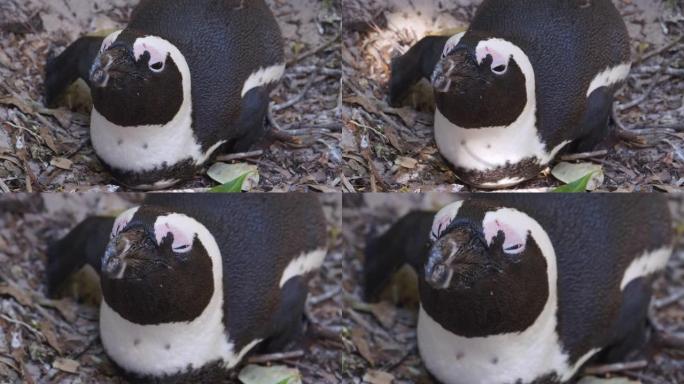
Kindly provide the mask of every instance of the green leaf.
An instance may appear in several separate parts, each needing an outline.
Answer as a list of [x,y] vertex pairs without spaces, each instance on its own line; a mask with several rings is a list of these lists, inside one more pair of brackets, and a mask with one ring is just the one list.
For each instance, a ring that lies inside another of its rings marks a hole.
[[250,364],[240,371],[238,378],[243,384],[302,384],[301,374],[298,369],[284,366],[259,366]]
[[592,178],[595,172],[593,172],[586,175],[580,179],[566,185],[557,188],[552,192],[563,193],[581,193],[587,191],[587,186],[589,182]]
[[242,188],[243,184],[246,179],[250,174],[250,171],[229,182],[225,184],[212,188],[209,192],[216,193],[238,193],[242,192]]
[[257,166],[244,163],[229,164],[218,162],[211,166],[207,172],[207,175],[222,186],[217,188],[217,192],[238,192],[241,190],[233,188],[229,189],[228,190],[227,185],[233,186],[233,182],[235,182],[246,174],[247,176],[242,179],[241,191],[248,192],[258,185],[259,181],[259,175]]

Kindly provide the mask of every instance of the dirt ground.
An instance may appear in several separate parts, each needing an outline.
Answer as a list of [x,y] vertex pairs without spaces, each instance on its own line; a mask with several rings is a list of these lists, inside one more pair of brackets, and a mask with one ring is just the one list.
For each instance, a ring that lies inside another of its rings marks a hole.
[[[390,59],[402,54],[425,35],[467,26],[480,0],[441,1],[437,0],[347,0],[343,12],[345,23],[343,38],[343,95],[345,103],[345,121],[342,149],[345,160],[343,184],[346,191],[443,191],[458,192],[472,190],[460,183],[438,151],[434,142],[432,128],[434,107],[428,86],[419,86],[402,108],[391,108],[387,102]],[[675,0],[613,0],[626,21],[632,41],[632,57],[635,63],[627,84],[617,95],[616,111],[619,139],[608,151],[580,160],[601,165],[605,176],[600,191],[679,191],[684,185],[681,169],[684,164],[684,22],[682,3]],[[548,190],[561,184],[545,171],[535,179],[522,184],[516,189]]]
[[[3,0],[0,4],[0,190],[5,192],[34,191],[123,191],[102,168],[89,141],[89,112],[86,108],[47,110],[42,103],[44,65],[48,55],[57,53],[83,34],[124,26],[136,0]],[[261,152],[245,154],[229,163],[239,162],[258,166],[260,182],[254,191],[331,191],[339,184],[338,168],[342,161],[339,145],[342,127],[339,118],[341,64],[340,55],[340,0],[268,0],[285,36],[285,55],[288,65],[284,80],[273,93],[273,120],[278,127],[297,137],[299,143],[275,142]],[[200,189],[217,185],[202,172],[193,179],[174,188],[180,189]]]
[[[89,287],[84,278],[76,279],[71,291],[76,293],[57,301],[45,298],[45,282],[46,246],[51,241],[62,237],[82,219],[90,215],[111,215],[141,201],[143,194],[100,194],[74,195],[46,194],[42,195],[24,195],[0,199],[0,383],[59,383],[66,384],[89,383],[126,383],[117,375],[103,350],[99,339],[98,322],[99,311],[97,305],[98,289]],[[329,252],[325,263],[318,276],[311,281],[309,298],[307,304],[308,332],[301,350],[289,351],[293,358],[276,360],[271,363],[298,369],[305,383],[324,382],[334,383],[341,382],[340,369],[333,365],[345,359],[340,356],[349,354],[342,335],[345,326],[340,318],[343,299],[339,283],[343,274],[341,243],[341,198],[336,195],[321,195],[329,227]]]
[[[351,371],[365,372],[369,367],[391,375],[395,379],[394,383],[433,383],[424,370],[416,345],[417,299],[416,276],[408,267],[399,273],[384,296],[385,301],[372,305],[363,303],[361,286],[363,249],[367,239],[377,237],[386,231],[396,220],[412,210],[437,210],[459,197],[442,194],[366,194],[362,195],[345,195],[343,206],[343,236],[345,247],[345,275],[342,283],[352,308],[347,310],[347,317],[353,321],[352,336],[359,352],[347,363]],[[666,271],[655,283],[655,298],[652,304],[651,323],[679,344],[679,348],[666,348],[654,340],[644,352],[646,356],[625,367],[592,366],[585,369],[580,384],[676,384],[684,382],[684,238],[684,196],[679,196],[671,201],[675,229],[678,233],[675,251]],[[611,373],[597,374],[599,368]],[[360,336],[354,340],[353,333],[357,331]]]

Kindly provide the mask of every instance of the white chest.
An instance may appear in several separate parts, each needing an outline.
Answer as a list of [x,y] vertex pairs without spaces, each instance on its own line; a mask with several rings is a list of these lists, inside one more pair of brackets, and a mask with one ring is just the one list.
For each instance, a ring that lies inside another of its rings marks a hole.
[[190,159],[198,164],[204,162],[221,143],[204,152],[193,132],[190,104],[184,105],[172,121],[165,125],[153,125],[130,127],[119,126],[109,121],[94,108],[91,115],[91,137],[93,145],[99,157],[109,165],[121,170],[137,172],[148,171],[166,166],[171,166],[179,162]]
[[442,155],[456,167],[471,171],[488,171],[508,165],[517,163],[525,159],[535,157],[541,165],[548,163],[569,141],[564,142],[548,153],[537,131],[536,120],[533,109],[522,114],[517,121],[508,126],[468,129],[460,127],[452,123],[437,109],[435,115],[435,137],[437,145]]
[[592,351],[572,367],[568,365],[567,356],[562,350],[555,332],[555,316],[550,318],[550,312],[545,310],[535,324],[522,333],[496,335],[485,337],[467,338],[458,336],[448,331],[436,322],[421,308],[417,330],[418,344],[422,358],[429,371],[445,384],[503,384],[519,382],[524,384],[532,382],[537,378],[553,373],[564,380],[571,377],[579,366],[597,351]]

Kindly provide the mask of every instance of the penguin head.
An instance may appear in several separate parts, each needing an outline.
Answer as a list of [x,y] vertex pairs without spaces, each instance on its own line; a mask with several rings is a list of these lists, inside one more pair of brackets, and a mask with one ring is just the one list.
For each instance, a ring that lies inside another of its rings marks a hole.
[[555,295],[556,272],[555,255],[547,234],[535,220],[522,211],[497,205],[489,200],[475,199],[456,203],[442,209],[435,218],[430,238],[430,246],[420,279],[420,292],[421,304],[427,313],[446,328],[459,335],[478,336],[521,331],[530,326],[541,314],[551,294]]
[[183,56],[173,44],[159,37],[145,35],[129,29],[112,33],[104,40],[91,68],[89,81],[95,108],[109,121],[120,126],[163,125],[171,121],[180,109],[189,87],[189,70]]
[[528,59],[521,49],[506,40],[495,38],[486,38],[473,31],[465,35],[463,33],[453,36],[446,44],[441,59],[437,64],[432,76],[436,104],[442,114],[452,123],[463,128],[478,128],[506,126],[515,122],[524,110],[530,97],[534,97],[534,93],[528,93],[528,78],[534,76]]
[[149,206],[145,206],[127,211],[117,218],[103,258],[101,268],[103,295],[106,302],[125,319],[140,324],[153,324],[184,321],[190,321],[201,314],[212,296],[214,285],[214,268],[211,253],[217,253],[218,249],[205,227],[200,223],[188,216]]
[[526,214],[515,209],[491,205],[486,201],[468,201],[469,209],[457,214],[463,203],[457,203],[440,211],[434,220],[428,259],[424,266],[424,280],[432,289],[461,291],[476,290],[480,287],[488,287],[495,282],[508,281],[516,285],[520,284],[513,277],[526,281],[530,279],[541,279],[546,284],[547,258],[537,240],[536,235],[541,237],[544,242],[547,238],[537,223]]

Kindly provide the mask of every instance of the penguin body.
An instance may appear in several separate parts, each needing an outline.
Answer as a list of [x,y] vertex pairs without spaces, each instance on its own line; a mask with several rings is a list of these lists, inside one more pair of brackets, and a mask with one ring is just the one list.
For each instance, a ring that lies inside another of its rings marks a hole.
[[143,205],[127,210],[110,223],[109,241],[94,240],[102,237],[79,227],[83,238],[100,245],[96,247],[73,243],[77,235],[73,233],[50,249],[48,274],[50,287],[54,287],[78,264],[73,258],[87,259],[100,273],[103,298],[100,310],[100,332],[105,352],[130,377],[148,379],[169,379],[181,376],[185,380],[197,379],[193,374],[206,375],[206,369],[221,368],[218,374],[236,366],[246,354],[255,350],[277,351],[294,341],[302,332],[302,318],[309,276],[322,264],[325,253],[325,223],[317,198],[304,195],[279,196],[215,195],[148,196]]
[[91,137],[96,153],[118,181],[130,187],[141,189],[162,189],[191,177],[220,147],[234,151],[246,150],[263,136],[270,91],[282,76],[285,68],[281,33],[272,13],[263,0],[245,1],[180,0],[171,2],[160,0],[144,0],[136,8],[127,27],[104,38],[83,37],[46,66],[46,100],[52,105],[59,93],[78,77],[84,78],[90,86],[94,105],[91,117]]
[[397,105],[413,83],[423,77],[430,79],[434,88],[436,105],[435,120],[435,139],[439,150],[454,168],[459,178],[466,183],[481,188],[505,188],[535,177],[563,150],[590,151],[608,135],[608,123],[614,94],[628,76],[631,67],[629,37],[623,20],[611,0],[523,0],[485,0],[479,8],[468,30],[451,37],[426,37],[404,55],[393,61],[390,85],[390,102]]
[[[383,280],[378,275],[391,257],[398,258],[396,248],[428,237],[430,246],[412,255],[402,255],[419,271],[420,307],[417,334],[420,353],[429,372],[442,382],[493,384],[565,383],[571,380],[582,365],[591,359],[617,361],[644,343],[652,281],[656,273],[664,268],[672,251],[672,239],[667,202],[659,197],[645,196],[592,196],[548,195],[542,196],[510,195],[490,197],[481,196],[447,206],[435,216],[431,229],[421,217],[406,217],[417,225],[401,222],[367,249],[366,292],[370,298],[378,287],[367,282]],[[381,244],[393,244],[388,251]],[[424,218],[432,213],[420,213]]]

